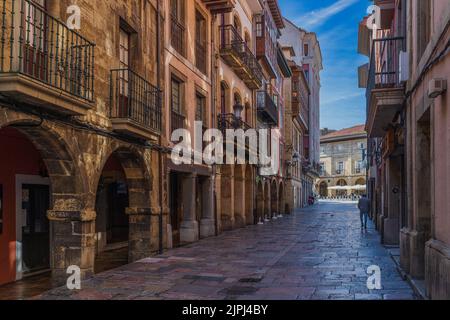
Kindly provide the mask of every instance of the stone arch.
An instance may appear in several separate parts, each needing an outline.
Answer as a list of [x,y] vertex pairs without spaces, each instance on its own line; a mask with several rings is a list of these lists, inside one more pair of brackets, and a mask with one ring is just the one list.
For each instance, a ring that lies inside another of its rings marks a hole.
[[328,196],[328,183],[325,181],[321,181],[318,188],[319,192],[319,195],[323,198],[327,198]]
[[96,193],[98,192],[100,180],[103,170],[108,160],[114,157],[119,161],[124,173],[128,195],[128,201],[125,213],[128,217],[129,228],[128,233],[128,261],[133,262],[150,256],[152,252],[152,242],[151,233],[152,219],[151,188],[152,183],[151,178],[151,174],[147,165],[147,160],[144,154],[131,146],[119,144],[114,144],[102,159],[100,165],[97,169],[97,173],[94,180]]
[[47,217],[50,225],[49,242],[49,249],[50,267],[52,271],[52,277],[57,284],[62,283],[66,275],[66,270],[69,265],[77,265],[81,267],[82,277],[90,276],[93,267],[89,258],[94,249],[91,245],[94,235],[91,228],[92,222],[95,218],[95,213],[86,206],[88,195],[87,179],[85,173],[79,166],[81,152],[77,149],[77,145],[67,138],[73,131],[66,129],[62,129],[57,126],[39,118],[0,108],[0,130],[9,128],[18,132],[30,141],[40,155],[45,167],[46,173],[50,184],[49,188],[50,196]]
[[245,215],[246,223],[247,225],[254,224],[254,212],[253,214],[254,208],[254,183],[252,166],[248,165],[246,166],[245,175]]
[[245,199],[244,195],[245,191],[245,165],[236,165],[234,168],[234,211],[235,227],[242,227],[246,225],[245,218]]

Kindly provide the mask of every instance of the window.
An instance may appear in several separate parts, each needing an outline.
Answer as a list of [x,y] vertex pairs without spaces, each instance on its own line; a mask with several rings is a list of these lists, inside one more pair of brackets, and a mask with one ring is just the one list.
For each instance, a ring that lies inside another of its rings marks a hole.
[[325,174],[325,163],[321,162],[320,165],[320,176],[324,176]]
[[119,43],[119,67],[121,70],[119,76],[119,87],[120,95],[124,97],[128,97],[129,93],[129,86],[128,88],[129,80],[129,75],[128,71],[130,63],[130,50],[129,52],[130,44],[130,36],[128,32],[121,28],[120,30]]
[[171,0],[170,4],[171,20],[171,44],[174,49],[179,53],[184,56],[185,54],[185,26],[184,22],[185,12],[185,0]]
[[356,161],[355,166],[355,172],[356,174],[360,174],[362,171],[363,165],[362,161]]
[[206,113],[206,98],[202,95],[198,93],[196,95],[196,110],[195,117],[196,121],[200,121],[203,122],[203,126],[205,126],[207,125],[206,120],[207,120]]
[[172,112],[179,113],[177,114],[182,114],[181,99],[181,83],[178,79],[174,78],[172,78],[171,83],[171,106]]
[[196,34],[196,45],[195,49],[196,55],[196,66],[202,73],[206,74],[206,37],[207,32],[206,31],[206,21],[204,17],[200,12],[196,10],[196,26],[195,30]]
[[308,44],[304,44],[304,56],[307,56],[305,57],[309,56],[309,46]]
[[339,175],[344,173],[344,162],[338,162],[336,166],[336,174],[338,174]]
[[257,15],[256,18],[256,36],[258,37],[262,37],[263,35],[263,20],[261,15]]
[[417,62],[419,62],[430,40],[431,32],[431,0],[421,0],[417,2],[417,46],[418,50],[417,55]]

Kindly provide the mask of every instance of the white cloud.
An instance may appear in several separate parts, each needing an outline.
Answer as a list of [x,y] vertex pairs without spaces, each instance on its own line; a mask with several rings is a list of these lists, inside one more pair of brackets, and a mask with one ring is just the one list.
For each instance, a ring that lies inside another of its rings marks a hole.
[[356,3],[359,0],[338,0],[331,5],[327,7],[317,10],[312,11],[295,19],[295,22],[306,29],[310,29],[314,27],[320,26],[333,16],[341,12],[350,6]]

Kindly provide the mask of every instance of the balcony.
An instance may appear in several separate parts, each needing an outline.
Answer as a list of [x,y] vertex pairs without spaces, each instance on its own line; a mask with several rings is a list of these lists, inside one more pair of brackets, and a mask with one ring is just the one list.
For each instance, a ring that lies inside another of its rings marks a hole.
[[[272,38],[271,34],[267,32],[266,24],[270,24],[268,23],[266,15],[257,15],[255,18],[261,29],[261,33],[256,37],[256,56],[266,68],[270,74],[272,78],[277,78],[277,67],[278,63],[277,58],[277,40]],[[275,35],[278,31],[274,31]],[[275,28],[274,26],[270,28]]]
[[0,93],[16,102],[32,105],[33,107],[49,109],[53,111],[67,115],[85,115],[87,111],[93,107],[94,95],[94,51],[95,45],[79,34],[68,27],[45,11],[31,0],[5,0],[0,2],[0,23],[2,27],[0,45]]
[[203,2],[208,9],[213,14],[221,14],[231,12],[235,6],[235,0],[203,0]]
[[174,49],[180,54],[183,56],[186,56],[185,34],[185,26],[179,21],[177,17],[171,15],[171,28],[170,32],[171,36],[171,44]]
[[273,126],[278,126],[278,108],[273,99],[267,91],[257,91],[257,111],[260,118],[266,123]]
[[387,128],[402,107],[404,99],[404,85],[400,80],[400,73],[399,58],[404,42],[403,38],[391,38],[377,39],[373,41],[366,95],[367,95],[367,122],[366,127],[369,137],[383,137]]
[[112,122],[113,130],[140,138],[151,140],[155,139],[161,130],[161,122],[162,116],[160,104],[160,93],[156,87],[151,84],[145,79],[129,69],[117,69],[111,70],[110,81],[110,95],[111,99],[110,104],[110,117]]
[[263,74],[260,66],[257,60],[243,39],[232,25],[220,26],[220,52],[221,56],[224,60],[245,83],[250,89],[258,89],[262,86],[263,78]]
[[236,130],[241,129],[245,131],[251,129],[251,126],[248,124],[243,120],[238,118],[233,114],[220,114],[218,117],[218,129],[225,133],[226,130],[229,129]]

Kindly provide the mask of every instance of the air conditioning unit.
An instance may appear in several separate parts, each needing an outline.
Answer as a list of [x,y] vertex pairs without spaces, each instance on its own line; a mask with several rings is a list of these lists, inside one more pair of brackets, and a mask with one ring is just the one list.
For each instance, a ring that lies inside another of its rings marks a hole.
[[428,90],[428,94],[429,98],[435,99],[436,98],[442,94],[447,90],[447,80],[442,78],[435,78],[437,79],[432,79],[429,83]]
[[408,52],[402,51],[400,51],[399,58],[399,82],[404,82],[408,81],[410,72],[409,71],[409,57]]

